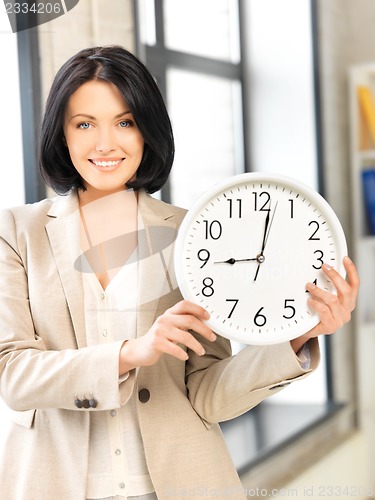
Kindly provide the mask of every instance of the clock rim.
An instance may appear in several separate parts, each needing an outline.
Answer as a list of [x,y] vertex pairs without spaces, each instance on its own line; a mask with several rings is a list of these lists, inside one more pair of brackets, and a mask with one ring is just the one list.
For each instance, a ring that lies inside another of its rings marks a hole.
[[[185,299],[199,305],[187,284],[184,276],[182,255],[184,243],[189,227],[203,207],[215,196],[228,189],[251,182],[263,182],[282,183],[295,190],[306,195],[322,212],[333,230],[337,244],[338,260],[337,272],[345,279],[346,273],[343,263],[343,259],[347,254],[347,243],[342,225],[336,214],[325,198],[312,187],[295,178],[277,173],[247,172],[240,174],[234,175],[215,184],[200,195],[187,212],[178,230],[174,251],[174,267],[178,286]],[[319,321],[319,315],[315,312],[308,320],[289,330],[285,335],[271,333],[264,337],[264,331],[259,341],[253,336],[249,339],[245,339],[241,336],[236,336],[235,332],[217,332],[218,325],[213,319],[204,320],[204,323],[212,329],[219,335],[225,338],[248,345],[269,345],[281,343],[295,339],[312,329]]]

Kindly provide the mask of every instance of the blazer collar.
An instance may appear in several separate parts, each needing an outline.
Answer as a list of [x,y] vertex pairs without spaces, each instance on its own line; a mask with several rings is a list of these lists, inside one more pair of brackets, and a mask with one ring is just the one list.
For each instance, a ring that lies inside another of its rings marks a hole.
[[58,196],[54,198],[51,206],[47,214],[48,217],[54,218],[68,215],[73,213],[79,209],[78,200],[78,193],[74,190],[67,195],[63,196]]
[[[150,328],[155,318],[158,302],[161,297],[172,291],[176,287],[175,280],[170,271],[173,267],[173,244],[177,234],[177,221],[172,206],[155,199],[148,195],[144,190],[139,190],[138,195],[138,205],[144,227],[143,231],[139,231],[139,244],[141,257],[139,263],[139,271],[137,335],[139,336]],[[74,265],[80,253],[80,223],[78,197],[76,190],[65,196],[56,197],[47,215],[50,219],[45,226],[68,305],[76,337],[78,347],[86,347],[82,273]]]

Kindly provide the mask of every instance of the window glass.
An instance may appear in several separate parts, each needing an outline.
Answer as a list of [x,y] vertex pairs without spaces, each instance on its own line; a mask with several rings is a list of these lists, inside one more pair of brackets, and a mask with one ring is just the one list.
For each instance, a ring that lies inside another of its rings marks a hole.
[[239,82],[226,79],[173,68],[168,68],[167,73],[168,107],[174,130],[176,145],[176,155],[171,177],[171,184],[172,202],[189,209],[192,203],[203,191],[215,183],[236,173],[243,171],[243,153],[241,113],[236,112],[241,105],[241,96]]
[[238,19],[238,7],[237,0],[185,0],[164,0],[165,38],[166,48],[183,52],[237,63],[240,59]]
[[156,36],[155,13],[155,0],[138,0],[139,18],[140,18],[139,27],[139,34],[141,42],[146,45],[151,46],[156,45]]
[[276,172],[294,177],[316,188],[317,184],[317,170],[314,91],[313,84],[313,59],[310,0],[248,0],[245,5],[244,21],[247,27],[246,32],[248,58],[245,63],[251,87],[249,94],[249,112],[252,125],[251,129],[252,161],[255,170]]

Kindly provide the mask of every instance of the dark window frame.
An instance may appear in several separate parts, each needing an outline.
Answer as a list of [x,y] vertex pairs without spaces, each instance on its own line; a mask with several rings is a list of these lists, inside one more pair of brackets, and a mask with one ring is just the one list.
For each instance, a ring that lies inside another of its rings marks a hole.
[[38,162],[38,152],[39,134],[42,112],[41,83],[39,49],[37,27],[20,31],[17,34],[19,75],[22,129],[22,137],[24,169],[25,203],[33,203],[46,197],[46,186],[40,174]]

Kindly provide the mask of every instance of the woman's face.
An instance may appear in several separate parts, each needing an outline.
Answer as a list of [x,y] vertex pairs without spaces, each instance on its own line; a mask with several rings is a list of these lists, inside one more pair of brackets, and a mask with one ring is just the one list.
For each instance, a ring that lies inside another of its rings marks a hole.
[[71,95],[67,105],[64,123],[64,132],[72,163],[82,178],[87,191],[81,194],[87,202],[102,196],[126,189],[125,184],[130,180],[134,178],[142,158],[144,146],[144,141],[127,103],[116,86],[110,83],[96,80],[92,80],[83,84],[78,90]]

